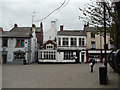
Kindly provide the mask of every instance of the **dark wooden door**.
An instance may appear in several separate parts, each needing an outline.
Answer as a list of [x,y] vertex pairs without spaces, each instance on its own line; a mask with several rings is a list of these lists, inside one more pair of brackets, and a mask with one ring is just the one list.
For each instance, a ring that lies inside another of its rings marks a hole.
[[7,55],[2,55],[2,63],[5,64],[6,64],[7,60]]
[[79,55],[79,51],[77,51],[76,54],[77,58],[76,63],[79,63],[79,58],[80,60]]

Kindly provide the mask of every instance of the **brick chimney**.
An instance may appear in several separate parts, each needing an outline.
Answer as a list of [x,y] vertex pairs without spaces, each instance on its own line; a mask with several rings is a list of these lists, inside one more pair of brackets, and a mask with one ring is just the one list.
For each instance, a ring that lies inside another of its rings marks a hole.
[[43,25],[41,21],[40,26],[41,30],[43,30]]
[[1,28],[0,26],[0,32],[4,31],[3,30],[2,26]]
[[40,26],[41,30],[40,37],[40,46],[44,45],[43,44],[43,25],[41,21]]
[[35,24],[32,24],[32,27],[35,28],[36,27]]
[[19,26],[15,23],[14,26],[14,28]]
[[60,31],[63,31],[63,25],[60,25]]

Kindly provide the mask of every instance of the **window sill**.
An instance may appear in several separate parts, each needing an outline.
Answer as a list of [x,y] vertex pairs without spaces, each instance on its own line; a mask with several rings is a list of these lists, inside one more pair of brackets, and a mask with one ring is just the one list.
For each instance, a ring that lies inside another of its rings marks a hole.
[[62,59],[65,60],[75,60],[73,59]]
[[17,46],[14,48],[25,48],[23,47],[17,47]]

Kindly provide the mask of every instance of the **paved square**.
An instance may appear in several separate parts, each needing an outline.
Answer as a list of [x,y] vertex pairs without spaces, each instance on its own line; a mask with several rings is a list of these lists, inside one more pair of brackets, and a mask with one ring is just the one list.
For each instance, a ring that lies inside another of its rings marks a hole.
[[97,63],[94,68],[94,72],[92,73],[90,72],[90,68],[89,64],[40,64],[22,65],[3,65],[2,69],[3,71],[2,73],[3,77],[3,81],[2,82],[3,88],[103,88],[118,88],[118,74],[113,72],[111,68],[109,66],[108,76],[109,80],[108,85],[99,85],[99,66],[103,65],[98,63]]

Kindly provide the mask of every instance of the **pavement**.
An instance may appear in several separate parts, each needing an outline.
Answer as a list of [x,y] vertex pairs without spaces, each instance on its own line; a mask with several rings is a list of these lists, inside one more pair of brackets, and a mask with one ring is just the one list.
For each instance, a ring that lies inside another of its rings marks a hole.
[[114,72],[110,66],[108,64],[108,84],[106,85],[100,85],[99,82],[99,67],[103,64],[99,63],[96,63],[94,68],[94,72],[92,73],[90,72],[90,68],[89,64],[53,64],[40,64],[34,63],[36,64],[26,65],[3,65],[2,68],[2,88],[118,88],[119,84],[118,81],[118,74]]

